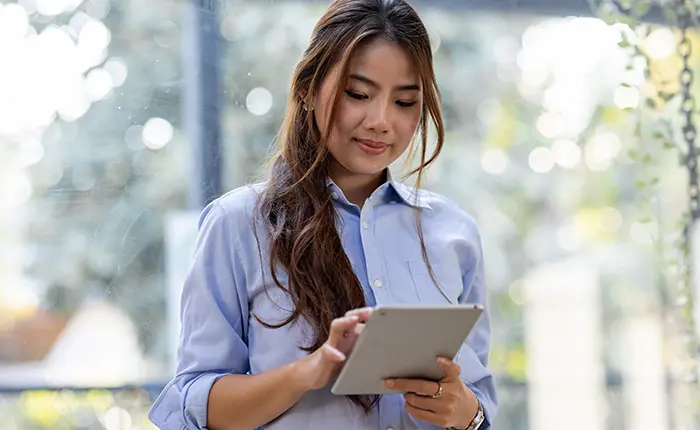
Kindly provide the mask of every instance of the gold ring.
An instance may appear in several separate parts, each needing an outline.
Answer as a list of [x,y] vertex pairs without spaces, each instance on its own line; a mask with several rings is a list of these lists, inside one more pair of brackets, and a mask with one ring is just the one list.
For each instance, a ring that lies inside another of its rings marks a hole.
[[432,398],[435,399],[441,397],[443,393],[443,387],[441,383],[439,382],[437,382],[438,386],[438,390],[437,390],[436,394],[432,395]]

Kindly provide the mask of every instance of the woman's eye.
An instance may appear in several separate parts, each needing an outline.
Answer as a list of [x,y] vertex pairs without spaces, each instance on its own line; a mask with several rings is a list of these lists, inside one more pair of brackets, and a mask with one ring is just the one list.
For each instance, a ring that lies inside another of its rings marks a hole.
[[396,101],[396,104],[402,107],[410,107],[415,105],[416,103],[416,101],[404,101],[398,100],[400,101]]
[[[363,94],[356,93],[352,91],[346,89],[345,93],[350,97],[357,100],[367,100],[369,97]],[[413,106],[418,102],[414,101],[406,101],[398,100],[395,102],[398,106],[407,108]]]
[[361,100],[367,99],[367,96],[360,94],[352,92],[353,91],[346,90],[345,93],[350,97],[354,99]]

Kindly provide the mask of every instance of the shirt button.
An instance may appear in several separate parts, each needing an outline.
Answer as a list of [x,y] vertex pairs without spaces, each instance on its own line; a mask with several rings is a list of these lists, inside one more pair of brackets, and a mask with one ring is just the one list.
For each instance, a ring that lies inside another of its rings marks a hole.
[[339,197],[338,193],[336,192],[332,192],[331,197],[332,195],[332,198],[337,200]]
[[363,221],[362,224],[363,229],[367,230],[369,227],[369,223],[367,221]]
[[381,280],[378,279],[374,281],[374,286],[377,288],[381,288],[383,284]]

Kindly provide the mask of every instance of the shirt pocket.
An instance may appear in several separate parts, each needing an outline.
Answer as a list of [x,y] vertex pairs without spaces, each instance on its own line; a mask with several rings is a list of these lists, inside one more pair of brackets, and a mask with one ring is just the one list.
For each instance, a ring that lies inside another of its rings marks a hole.
[[442,263],[431,263],[437,286],[431,277],[428,268],[423,260],[409,260],[408,264],[412,280],[421,304],[432,305],[458,304],[459,296],[462,294],[463,286],[461,274],[459,266]]

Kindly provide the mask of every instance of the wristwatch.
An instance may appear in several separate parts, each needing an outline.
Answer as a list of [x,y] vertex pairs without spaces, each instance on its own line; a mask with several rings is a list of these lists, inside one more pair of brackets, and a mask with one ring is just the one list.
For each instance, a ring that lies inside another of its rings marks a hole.
[[[485,416],[482,404],[477,397],[478,409],[475,417],[470,424],[465,430],[478,430],[481,426],[485,420]],[[453,427],[451,430],[458,430]]]

